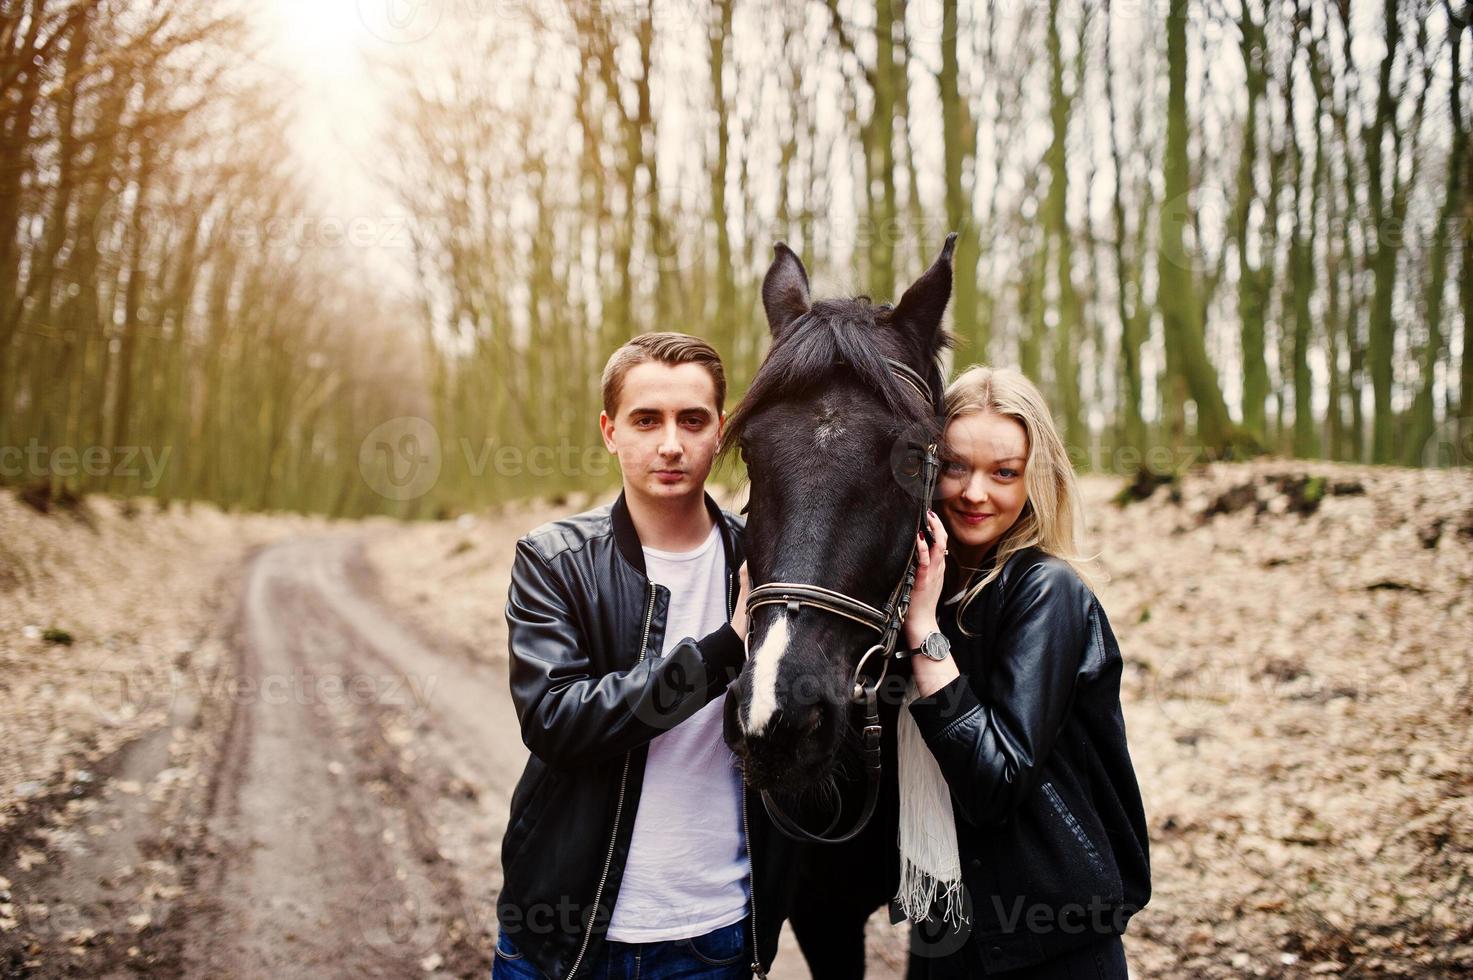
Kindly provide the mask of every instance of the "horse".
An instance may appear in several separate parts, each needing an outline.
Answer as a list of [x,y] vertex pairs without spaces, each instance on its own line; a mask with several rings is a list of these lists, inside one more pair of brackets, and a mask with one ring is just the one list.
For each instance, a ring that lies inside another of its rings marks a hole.
[[749,787],[761,794],[778,829],[813,845],[804,848],[790,921],[816,980],[864,975],[864,922],[898,890],[895,723],[910,667],[893,653],[915,571],[916,540],[934,488],[942,416],[940,355],[950,342],[941,324],[952,285],[953,233],[934,262],[892,307],[864,296],[813,300],[804,263],[781,242],[761,287],[772,343],[744,398],[726,422],[722,452],[736,448],[747,467],[750,487],[744,542],[751,588],[747,662],[727,696],[723,731]]

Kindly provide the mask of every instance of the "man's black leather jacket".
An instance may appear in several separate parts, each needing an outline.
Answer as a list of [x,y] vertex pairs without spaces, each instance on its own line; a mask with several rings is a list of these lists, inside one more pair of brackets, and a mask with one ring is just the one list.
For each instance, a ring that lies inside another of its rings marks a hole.
[[[573,977],[594,957],[611,921],[637,812],[649,742],[724,693],[745,662],[744,642],[729,625],[699,640],[687,638],[661,657],[670,592],[647,578],[641,546],[622,494],[612,505],[544,525],[518,541],[507,605],[511,690],[524,741],[532,754],[514,792],[502,852],[503,886],[497,902],[498,924],[529,961],[553,980]],[[793,846],[772,829],[759,802],[744,791],[743,817],[753,874],[751,912],[754,973],[770,969],[791,891]],[[743,522],[705,497],[720,530],[728,571],[727,612],[737,595]]]
[[[1122,661],[1116,639],[1096,596],[1065,561],[1030,547],[1010,557],[999,576],[972,602],[958,623],[957,604],[943,604],[937,614],[963,675],[910,709],[951,790],[972,935],[961,952],[974,975],[1023,968],[1124,930],[1129,919],[1151,897],[1148,842],[1142,801],[1128,751],[1119,695]],[[935,944],[935,952],[952,952],[943,939]]]

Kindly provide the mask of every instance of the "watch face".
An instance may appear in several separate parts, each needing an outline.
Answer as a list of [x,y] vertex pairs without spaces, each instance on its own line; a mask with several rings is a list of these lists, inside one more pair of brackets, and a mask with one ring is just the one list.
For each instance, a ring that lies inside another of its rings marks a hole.
[[949,642],[944,635],[938,632],[929,634],[923,642],[921,650],[924,655],[931,659],[939,661],[945,659],[949,653]]

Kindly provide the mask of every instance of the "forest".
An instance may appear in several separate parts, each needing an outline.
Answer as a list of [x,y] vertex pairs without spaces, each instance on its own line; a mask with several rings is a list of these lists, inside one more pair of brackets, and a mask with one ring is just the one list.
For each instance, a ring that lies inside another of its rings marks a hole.
[[[1467,466],[1472,458],[1473,160],[1469,153],[1468,0],[1062,0],[964,3],[914,0],[446,0],[421,6],[434,21],[379,40],[371,71],[392,109],[369,175],[405,216],[404,289],[390,289],[339,240],[382,214],[326,214],[291,134],[293,91],[259,61],[252,7],[234,0],[2,0],[0,37],[0,480],[47,499],[96,491],[335,515],[441,516],[521,497],[611,486],[618,474],[597,445],[598,375],[608,354],[633,332],[669,328],[706,336],[722,352],[738,397],[766,350],[757,292],[774,241],[788,241],[815,272],[818,291],[892,298],[958,230],[952,362],[1014,364],[1042,385],[1080,470],[1123,474],[1261,454],[1417,466]],[[434,460],[436,477],[398,494],[408,457]]]

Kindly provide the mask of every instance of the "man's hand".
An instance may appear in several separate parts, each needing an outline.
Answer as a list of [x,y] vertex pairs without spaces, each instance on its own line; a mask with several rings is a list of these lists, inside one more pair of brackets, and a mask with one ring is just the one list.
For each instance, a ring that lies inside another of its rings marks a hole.
[[731,620],[732,629],[746,642],[747,638],[748,619],[747,614],[747,602],[750,590],[750,583],[746,564],[744,561],[739,570],[739,578],[740,586]]

